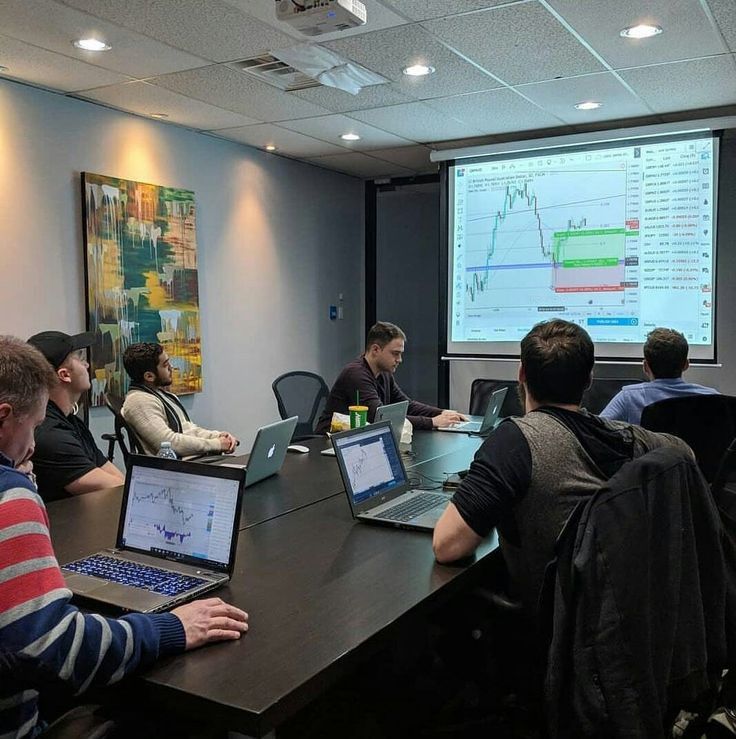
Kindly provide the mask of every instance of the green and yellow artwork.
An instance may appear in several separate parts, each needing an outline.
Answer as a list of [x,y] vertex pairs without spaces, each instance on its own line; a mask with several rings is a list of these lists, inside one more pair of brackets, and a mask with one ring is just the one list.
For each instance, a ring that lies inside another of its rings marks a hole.
[[96,332],[96,340],[91,350],[92,405],[103,405],[105,394],[121,397],[127,392],[129,381],[122,363],[123,351],[131,344],[144,341],[161,343],[170,357],[173,370],[173,390],[177,395],[202,391],[201,339],[198,286],[195,197],[192,191],[82,172],[83,222],[86,274],[88,330]]

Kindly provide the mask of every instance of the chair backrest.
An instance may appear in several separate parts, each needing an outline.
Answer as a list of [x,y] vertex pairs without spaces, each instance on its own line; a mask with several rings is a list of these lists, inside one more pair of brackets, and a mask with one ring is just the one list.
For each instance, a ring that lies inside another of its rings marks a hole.
[[584,393],[581,405],[591,413],[598,415],[619,391],[626,385],[639,383],[643,381],[641,378],[594,378],[591,387]]
[[299,419],[292,438],[294,441],[314,436],[314,426],[324,407],[330,390],[321,376],[315,373],[304,371],[293,371],[281,375],[273,381],[272,388],[277,402],[279,413],[283,420],[297,415]]
[[140,454],[146,453],[140,441],[135,433],[132,429],[125,421],[121,413],[122,405],[122,400],[116,396],[110,395],[105,395],[105,404],[114,416],[114,424],[116,440],[122,452],[125,465],[127,466],[128,460],[131,453]]
[[477,378],[472,382],[470,396],[469,415],[484,416],[491,395],[496,389],[509,388],[498,416],[502,418],[510,416],[520,416],[524,413],[517,392],[518,382],[514,381]]
[[688,443],[692,449],[702,471],[709,483],[713,481],[723,456],[729,445],[736,436],[736,397],[721,395],[693,395],[684,397],[665,399],[645,407],[642,413],[641,426],[649,430],[674,434]]
[[717,496],[727,485],[736,492],[736,438],[734,438],[724,453],[720,461],[711,486],[714,496]]

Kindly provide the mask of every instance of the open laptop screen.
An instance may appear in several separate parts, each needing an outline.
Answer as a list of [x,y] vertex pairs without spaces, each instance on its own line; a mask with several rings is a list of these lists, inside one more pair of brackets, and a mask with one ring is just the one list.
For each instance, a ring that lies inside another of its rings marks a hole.
[[198,563],[204,566],[220,570],[228,569],[236,526],[235,518],[238,514],[239,480],[221,476],[216,469],[193,463],[178,463],[190,466],[191,471],[177,471],[132,463],[126,485],[125,508],[121,523],[118,547]]
[[344,482],[354,504],[358,505],[377,495],[383,495],[402,485],[406,485],[407,481],[390,424],[386,422],[376,426],[369,426],[359,432],[350,432],[341,437],[336,435],[333,440],[337,458],[344,473]]

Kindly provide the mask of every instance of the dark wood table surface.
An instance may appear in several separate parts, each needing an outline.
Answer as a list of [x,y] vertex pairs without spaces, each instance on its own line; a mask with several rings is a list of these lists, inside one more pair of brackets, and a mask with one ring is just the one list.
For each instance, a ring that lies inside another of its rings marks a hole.
[[[161,662],[131,684],[131,691],[141,691],[163,707],[201,717],[230,729],[261,736],[303,707],[361,659],[387,643],[396,629],[436,607],[480,577],[480,566],[449,567],[436,564],[431,550],[431,535],[357,523],[352,519],[334,458],[319,455],[324,440],[311,440],[309,454],[289,454],[281,473],[246,490],[246,526],[239,535],[236,571],[229,585],[217,594],[249,612],[251,629],[240,642],[215,645]],[[64,562],[114,543],[121,493],[117,488],[50,504],[51,531],[59,561]],[[415,433],[414,469],[455,471],[467,467],[480,440],[463,434]],[[480,561],[496,547],[495,537],[483,543],[474,562]]]

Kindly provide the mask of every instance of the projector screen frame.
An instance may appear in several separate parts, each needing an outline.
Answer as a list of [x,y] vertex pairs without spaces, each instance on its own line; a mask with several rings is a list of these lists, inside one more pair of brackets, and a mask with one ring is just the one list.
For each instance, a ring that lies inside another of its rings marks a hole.
[[[450,351],[450,323],[451,275],[449,263],[453,240],[450,231],[450,169],[457,165],[464,166],[498,157],[504,161],[537,156],[543,154],[553,156],[562,152],[576,152],[588,150],[592,147],[603,149],[658,142],[684,141],[699,138],[713,138],[712,176],[714,201],[712,227],[712,295],[718,295],[718,207],[721,189],[719,175],[722,136],[724,129],[736,128],[736,117],[704,121],[686,121],[677,123],[567,135],[542,139],[532,139],[454,150],[432,152],[431,159],[439,163],[441,192],[439,221],[441,230],[440,249],[440,288],[439,293],[441,310],[439,343],[440,355],[443,361],[464,360],[519,360],[518,342],[504,342],[517,345],[517,352],[502,351],[496,352]],[[692,361],[693,366],[718,366],[718,319],[717,300],[713,300],[712,315],[712,343],[698,346],[712,348],[712,357],[699,356]],[[608,364],[629,365],[641,361],[630,355],[618,355],[610,351],[600,353],[597,345],[597,359]],[[625,342],[622,346],[641,347],[644,342]],[[492,342],[479,342],[487,347],[492,346]],[[611,347],[613,341],[604,346]]]

